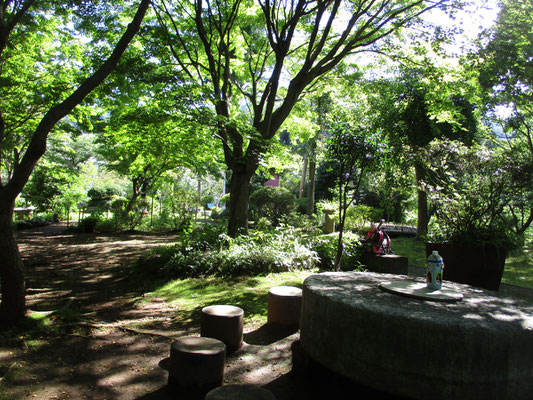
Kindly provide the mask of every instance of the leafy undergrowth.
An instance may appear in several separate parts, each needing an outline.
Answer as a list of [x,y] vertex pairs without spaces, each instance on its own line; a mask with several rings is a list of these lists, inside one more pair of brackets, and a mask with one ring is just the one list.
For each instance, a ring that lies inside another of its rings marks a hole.
[[202,307],[217,304],[228,304],[241,307],[245,311],[244,321],[247,326],[260,326],[266,323],[267,316],[268,292],[271,287],[283,285],[290,286],[302,287],[303,281],[310,275],[317,272],[317,270],[306,270],[269,274],[264,276],[227,278],[220,277],[204,278],[193,278],[171,281],[159,287],[152,292],[145,294],[144,302],[149,302],[158,299],[169,303],[178,309],[176,316],[185,324],[197,320]]

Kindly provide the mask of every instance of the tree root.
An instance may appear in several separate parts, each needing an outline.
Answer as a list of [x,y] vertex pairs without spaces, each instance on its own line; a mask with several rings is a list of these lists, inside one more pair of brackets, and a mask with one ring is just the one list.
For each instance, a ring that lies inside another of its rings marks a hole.
[[65,325],[74,326],[80,326],[93,328],[97,329],[104,328],[116,328],[123,331],[131,333],[138,334],[154,336],[162,337],[168,339],[172,339],[176,338],[172,335],[168,335],[160,333],[147,330],[142,330],[119,325],[116,323],[98,324],[94,323],[82,322],[76,322],[74,323],[70,323]]

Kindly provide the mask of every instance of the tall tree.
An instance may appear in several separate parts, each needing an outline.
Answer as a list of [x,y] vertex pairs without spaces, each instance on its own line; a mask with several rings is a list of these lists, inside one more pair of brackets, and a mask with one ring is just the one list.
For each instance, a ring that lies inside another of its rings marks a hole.
[[[110,111],[94,124],[97,131],[102,131],[96,140],[99,144],[98,151],[108,163],[107,168],[129,178],[131,182],[131,195],[125,209],[126,215],[132,210],[138,199],[147,195],[166,172],[181,166],[194,170],[201,175],[205,175],[208,170],[215,174],[219,167],[217,160],[219,147],[216,142],[203,140],[211,127],[201,123],[201,116],[189,107],[191,103],[181,100],[192,96],[178,95],[185,92],[182,81],[177,77],[167,74],[167,68],[150,60],[145,50],[149,47],[138,38],[140,45],[128,52],[128,59],[104,88],[101,87],[102,108]],[[168,92],[172,92],[175,96],[168,96]]]
[[514,193],[507,205],[507,210],[512,217],[514,228],[517,233],[523,233],[533,222],[533,185],[531,177],[533,173],[533,25],[530,18],[533,13],[533,3],[529,1],[518,1],[502,0],[499,14],[495,25],[480,35],[483,44],[478,53],[479,71],[480,69],[479,81],[486,91],[485,103],[494,123],[502,125],[504,137],[496,138],[494,143],[503,147],[502,151],[504,156],[512,166],[509,179],[514,183],[513,188]]
[[326,134],[327,114],[331,104],[331,93],[324,93],[316,98],[316,106],[317,122],[319,129],[311,139],[310,142],[308,157],[309,163],[309,181],[308,190],[307,213],[308,215],[312,215],[315,210],[315,176],[317,161],[317,145],[320,138],[324,138]]
[[334,265],[334,270],[339,270],[341,258],[343,251],[343,232],[348,208],[357,202],[362,181],[365,174],[375,167],[379,153],[386,151],[386,146],[382,144],[380,149],[381,132],[369,132],[362,126],[352,126],[344,122],[331,124],[332,136],[328,141],[326,158],[333,161],[337,164],[336,179],[336,186],[339,204],[339,230],[337,250]]
[[165,35],[177,65],[196,81],[202,83],[218,121],[217,133],[223,144],[226,163],[231,172],[228,234],[234,235],[247,229],[248,213],[249,183],[268,145],[295,105],[320,78],[333,71],[347,57],[378,45],[380,40],[390,35],[427,10],[445,4],[445,0],[428,1],[422,0],[385,0],[378,2],[371,0],[296,0],[291,2],[276,0],[260,0],[256,2],[243,0],[208,1],[198,0],[182,0],[170,3],[158,0],[156,9],[161,26],[166,28]]
[[[13,104],[20,100],[14,93],[20,90],[22,83],[17,81],[18,74],[25,74],[29,71],[34,74],[33,81],[40,81],[44,70],[46,76],[53,76],[53,70],[62,71],[61,67],[69,62],[70,50],[65,43],[59,42],[54,52],[45,52],[46,57],[37,60],[25,57],[26,48],[34,49],[40,45],[35,42],[39,37],[39,31],[45,28],[49,31],[48,24],[71,10],[77,12],[90,5],[107,5],[99,2],[89,4],[83,1],[50,2],[30,0],[20,1],[2,0],[0,4],[0,58],[2,90],[0,97],[0,145],[2,149],[2,157],[6,157],[3,149],[8,148],[14,156],[10,159],[10,167],[8,171],[2,170],[0,189],[0,252],[4,258],[0,266],[0,280],[2,299],[0,305],[0,320],[14,322],[25,315],[25,288],[23,266],[12,228],[13,209],[16,198],[22,191],[37,163],[46,150],[48,136],[57,123],[71,112],[113,71],[130,42],[138,31],[145,14],[150,4],[150,0],[140,0],[132,20],[107,57],[99,66],[85,65],[77,69],[87,74],[83,78],[71,70],[72,74],[68,80],[63,78],[60,85],[51,84],[50,96],[43,95],[37,89],[25,97],[29,118],[20,120]],[[15,59],[19,68],[6,66]],[[76,88],[68,93],[66,83]],[[70,29],[66,24],[63,29]],[[64,20],[57,25],[68,22]]]
[[470,145],[478,135],[479,115],[476,114],[473,102],[477,101],[477,94],[475,76],[470,69],[462,66],[456,67],[442,56],[423,49],[417,49],[418,55],[413,54],[395,71],[396,77],[375,79],[368,81],[369,100],[379,117],[375,120],[376,126],[382,128],[389,136],[397,157],[405,159],[410,163],[415,173],[417,196],[417,227],[419,237],[426,235],[429,218],[428,202],[424,184],[426,178],[424,148],[435,138],[446,138],[459,140]]

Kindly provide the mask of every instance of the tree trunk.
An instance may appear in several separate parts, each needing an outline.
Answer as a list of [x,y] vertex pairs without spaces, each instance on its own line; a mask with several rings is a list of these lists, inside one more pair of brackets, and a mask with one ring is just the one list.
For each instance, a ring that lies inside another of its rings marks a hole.
[[340,270],[340,265],[343,252],[343,234],[345,221],[346,211],[347,207],[341,202],[339,212],[339,220],[338,235],[337,250],[333,268],[335,272]]
[[202,181],[200,177],[198,179],[197,187],[198,199],[198,203],[200,203],[201,205],[202,199]]
[[[17,196],[22,191],[39,160],[45,152],[49,133],[59,121],[67,115],[84,100],[86,96],[102,83],[107,76],[114,70],[126,48],[138,31],[145,14],[151,2],[150,0],[141,0],[134,18],[128,26],[109,57],[95,72],[84,81],[66,98],[60,103],[52,107],[48,110],[35,129],[23,157],[14,169],[8,183],[0,186],[0,255],[2,259],[0,263],[0,289],[2,296],[0,307],[0,320],[13,322],[25,315],[25,291],[23,266],[13,232],[12,225],[14,203]],[[26,10],[34,1],[27,1],[22,8]],[[15,18],[12,23],[16,24],[19,20]],[[21,10],[20,17],[26,12]],[[0,43],[0,50],[4,43]]]
[[298,198],[301,199],[304,197],[304,191],[306,180],[307,172],[308,158],[304,156],[303,161],[303,165],[300,184],[299,190],[299,194]]
[[240,234],[247,234],[248,230],[249,190],[250,192],[250,180],[257,167],[241,167],[233,170],[230,182],[229,220],[228,229],[228,235],[234,237]]
[[315,201],[315,178],[316,162],[310,158],[309,163],[309,179],[308,194],[307,213],[308,215],[312,215],[314,211]]
[[0,253],[2,257],[0,264],[0,290],[2,300],[0,304],[0,321],[5,322],[12,322],[20,319],[24,316],[26,311],[25,304],[25,286],[23,270],[23,265],[14,236],[12,225],[13,210],[14,206],[13,202],[4,199],[0,199],[0,233]]
[[[195,219],[195,221],[198,217],[198,213],[201,212],[202,208],[202,181],[200,175],[198,178],[197,188],[198,200],[198,207],[196,208]],[[205,215],[205,207],[204,209],[204,217]]]
[[425,190],[423,190],[422,185],[425,176],[423,167],[419,164],[415,164],[415,173],[417,185],[417,198],[418,208],[417,231],[417,238],[419,239],[428,234],[428,224],[429,220],[428,211],[427,194]]
[[335,259],[334,264],[334,271],[340,271],[340,264],[343,252],[343,234],[345,222],[346,214],[348,206],[347,201],[347,186],[340,184],[341,180],[339,178],[339,187],[338,185],[339,193],[339,218],[338,239],[337,250]]

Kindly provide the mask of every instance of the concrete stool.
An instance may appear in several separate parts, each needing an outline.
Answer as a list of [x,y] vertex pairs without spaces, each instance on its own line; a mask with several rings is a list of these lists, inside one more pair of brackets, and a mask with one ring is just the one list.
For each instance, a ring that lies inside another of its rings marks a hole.
[[226,348],[224,344],[220,341],[212,338],[196,337],[190,336],[181,338],[171,344],[170,354],[168,388],[170,392],[174,393],[189,399],[203,399],[206,393],[215,388],[223,383]]
[[203,308],[201,316],[201,336],[214,338],[223,342],[226,346],[229,354],[241,348],[243,341],[243,319],[244,311],[239,307],[228,305],[211,305]]
[[364,253],[362,256],[361,261],[366,267],[370,272],[373,272],[408,275],[408,259],[409,258],[393,254],[385,255],[378,255],[374,254]]
[[226,386],[222,386],[212,390],[207,394],[204,400],[275,400],[275,396],[268,390],[259,386],[249,385],[230,385]]
[[289,286],[278,286],[270,289],[268,295],[268,314],[267,321],[269,324],[299,327],[302,302],[302,291],[300,288]]

